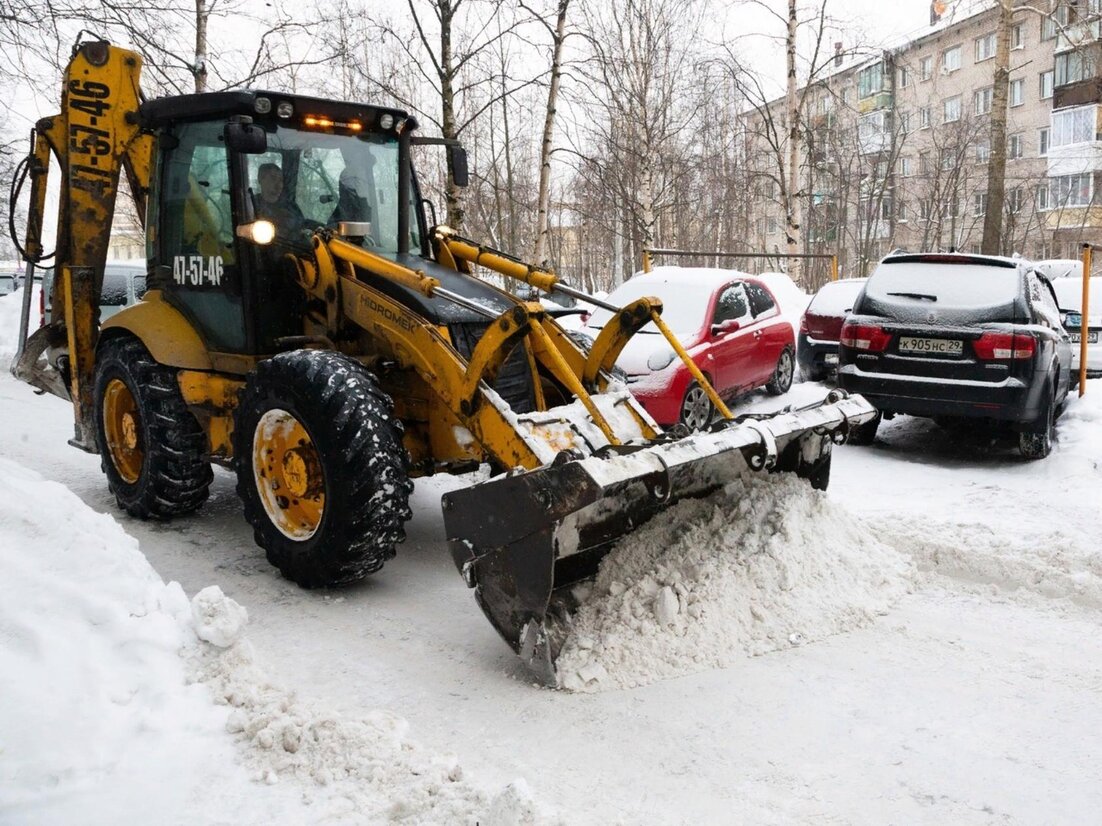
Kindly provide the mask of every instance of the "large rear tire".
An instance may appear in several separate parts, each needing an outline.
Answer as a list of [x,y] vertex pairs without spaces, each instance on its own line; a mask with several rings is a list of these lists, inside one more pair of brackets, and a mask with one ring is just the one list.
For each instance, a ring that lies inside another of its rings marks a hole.
[[101,465],[118,505],[133,517],[167,519],[194,511],[206,501],[213,476],[209,460],[207,437],[199,423],[187,407],[180,392],[175,370],[158,364],[138,339],[128,336],[106,340],[98,351],[94,386],[95,434],[101,457]]
[[239,493],[258,544],[266,550],[268,560],[289,579],[306,588],[333,586],[353,582],[379,570],[405,536],[404,523],[412,516],[407,502],[412,488],[401,422],[394,417],[392,400],[381,391],[374,376],[355,360],[331,351],[298,350],[261,362],[248,380],[235,416],[234,451]]

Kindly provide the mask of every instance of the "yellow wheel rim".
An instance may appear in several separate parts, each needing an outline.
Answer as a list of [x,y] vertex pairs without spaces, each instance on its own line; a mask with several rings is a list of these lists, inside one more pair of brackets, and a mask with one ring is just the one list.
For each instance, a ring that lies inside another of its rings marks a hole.
[[305,541],[314,535],[321,524],[325,503],[325,485],[319,457],[309,433],[294,415],[282,409],[274,408],[265,412],[257,424],[253,441],[253,470],[260,501],[271,522],[287,537],[296,541]]
[[140,477],[144,456],[142,442],[138,404],[125,382],[118,378],[109,380],[104,392],[102,412],[105,438],[112,463],[123,480],[129,484],[135,484]]

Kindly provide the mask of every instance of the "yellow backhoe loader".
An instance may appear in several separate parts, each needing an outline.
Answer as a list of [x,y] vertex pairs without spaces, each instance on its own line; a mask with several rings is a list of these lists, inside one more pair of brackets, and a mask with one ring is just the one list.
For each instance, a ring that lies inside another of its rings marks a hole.
[[[555,635],[548,632],[550,606],[575,583],[593,575],[608,546],[675,500],[712,491],[747,468],[796,472],[820,488],[827,484],[832,445],[875,414],[864,400],[839,394],[820,405],[767,417],[734,419],[666,327],[658,299],[642,299],[619,309],[590,347],[580,345],[536,302],[522,300],[476,274],[488,269],[547,293],[562,292],[607,307],[549,272],[430,224],[411,160],[412,145],[443,143],[457,184],[466,182],[466,155],[456,143],[417,137],[414,117],[396,109],[265,91],[234,91],[143,100],[139,89],[140,55],[101,41],[77,43],[64,80],[61,113],[36,124],[30,153],[13,183],[14,198],[30,177],[30,215],[22,249],[30,270],[45,261],[41,236],[51,158],[61,171],[56,256],[49,321],[27,338],[31,290],[26,291],[15,376],[74,405],[75,446],[97,454],[120,508],[139,518],[169,519],[198,509],[207,498],[214,462],[235,469],[244,514],[272,565],[305,588],[339,585],[378,571],[403,539],[412,478],[436,472],[462,473],[487,462],[495,476],[443,497],[444,522],[453,559],[501,636],[545,679],[554,680]],[[708,432],[661,429],[610,371],[627,340],[648,322],[656,325],[709,392],[720,418]],[[98,307],[119,179],[124,172],[145,230],[149,288],[140,302],[100,324]]]

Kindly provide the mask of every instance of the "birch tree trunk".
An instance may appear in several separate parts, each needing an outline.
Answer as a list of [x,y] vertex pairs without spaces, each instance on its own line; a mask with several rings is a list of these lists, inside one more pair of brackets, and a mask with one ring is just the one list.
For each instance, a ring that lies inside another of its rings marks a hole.
[[208,68],[207,70],[208,48],[207,30],[209,15],[208,0],[195,0],[196,14],[195,58],[193,71],[196,94],[207,91]]
[[561,75],[561,59],[567,11],[570,0],[559,0],[553,42],[550,83],[541,146],[536,235],[532,260],[538,264],[546,258],[549,215],[551,156],[555,115]]
[[[788,23],[786,41],[787,80],[786,108],[788,123],[788,136],[787,183],[785,195],[786,242],[789,255],[800,253],[800,216],[798,147],[800,131],[800,115],[797,88],[796,58],[797,16],[796,0],[788,0]],[[800,259],[790,257],[788,273],[798,284],[801,276]]]

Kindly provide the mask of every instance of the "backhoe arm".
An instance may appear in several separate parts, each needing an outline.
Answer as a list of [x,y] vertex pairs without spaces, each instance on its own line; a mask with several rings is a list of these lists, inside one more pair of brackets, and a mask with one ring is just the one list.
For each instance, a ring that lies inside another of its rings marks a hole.
[[[32,179],[30,212],[24,249],[31,266],[42,260],[42,225],[51,153],[61,172],[57,226],[55,277],[52,296],[53,319],[28,340],[25,317],[20,340],[25,343],[12,370],[18,377],[57,394],[66,390],[74,405],[75,445],[94,451],[92,392],[95,347],[98,334],[100,294],[121,170],[125,170],[142,222],[149,181],[153,138],[140,132],[138,112],[141,60],[138,54],[98,41],[77,45],[64,76],[61,114],[40,120],[35,128],[30,171]],[[66,353],[56,360],[64,381],[38,360],[47,347],[61,347]]]

